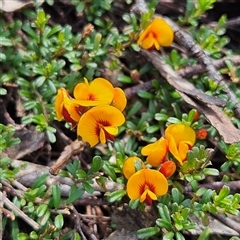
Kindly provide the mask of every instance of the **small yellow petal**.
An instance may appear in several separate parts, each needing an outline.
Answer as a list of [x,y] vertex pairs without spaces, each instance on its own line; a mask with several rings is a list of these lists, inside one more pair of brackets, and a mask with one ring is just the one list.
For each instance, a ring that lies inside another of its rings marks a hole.
[[62,112],[63,111],[63,107],[64,93],[67,90],[63,88],[61,88],[59,89],[58,90],[55,102],[55,110],[58,121],[60,121],[64,119]]
[[115,87],[114,90],[114,95],[113,100],[111,104],[111,105],[115,107],[121,111],[123,111],[125,109],[127,102],[126,96],[124,92],[121,88]]
[[125,160],[123,166],[122,170],[125,177],[128,179],[136,172],[135,164],[137,164],[138,160],[142,166],[142,168],[145,168],[145,166],[141,159],[135,156],[131,157],[130,157]]
[[182,141],[187,141],[191,144],[188,145],[192,146],[194,145],[196,138],[196,134],[194,130],[190,127],[186,125],[182,124],[170,124],[165,131],[165,134],[171,134],[174,139],[177,145]]
[[177,159],[180,164],[182,165],[182,160],[180,154],[179,154],[177,145],[173,137],[171,137],[173,136],[165,132],[165,136],[168,141],[169,145],[169,150],[173,156]]
[[107,102],[107,104],[110,104],[112,102],[114,95],[114,89],[111,83],[107,80],[103,78],[95,78],[90,84],[90,88],[89,86],[91,96],[91,100],[101,101],[103,102]]
[[109,134],[114,135],[118,134],[118,128],[117,127],[109,126],[103,126],[103,129],[107,131]]
[[142,155],[147,156],[147,160],[149,164],[155,167],[159,166],[165,159],[168,149],[168,143],[166,139],[162,138],[160,138],[157,142],[149,144],[146,146],[142,148],[141,153]]
[[140,45],[142,48],[146,49],[150,49],[154,46],[158,51],[160,48],[160,46],[169,46],[172,44],[174,37],[174,33],[171,27],[164,19],[160,18],[155,18],[143,32],[144,33],[141,33],[136,45]]
[[105,144],[106,142],[106,138],[104,130],[101,128],[100,127],[100,132],[99,136],[101,144]]
[[189,150],[189,145],[182,141],[182,142],[179,143],[178,149],[181,159],[184,160],[186,159],[188,150]]
[[90,90],[89,91],[89,86],[86,84],[84,83],[80,83],[76,85],[73,92],[73,96],[74,96],[76,100],[89,100]]

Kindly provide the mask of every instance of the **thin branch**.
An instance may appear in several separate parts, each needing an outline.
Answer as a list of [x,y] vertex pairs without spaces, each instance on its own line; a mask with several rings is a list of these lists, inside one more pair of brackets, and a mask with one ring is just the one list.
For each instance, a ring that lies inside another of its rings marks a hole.
[[[59,185],[62,197],[63,196],[68,197],[70,189],[74,182],[72,179],[66,177],[54,176],[49,173],[50,168],[47,166],[40,165],[28,162],[26,167],[16,174],[16,177],[17,181],[26,186],[29,187],[33,184],[35,180],[44,174],[49,174],[49,175],[46,180],[46,185],[48,186],[52,186],[52,185],[57,183]],[[92,185],[94,191],[91,195],[86,192],[82,197],[83,198],[88,198],[92,196],[97,196],[101,194],[101,192],[107,192],[105,191],[111,192],[122,189],[123,189],[125,185],[116,183],[108,179],[103,186],[101,186],[97,183],[96,179],[93,179],[94,183]],[[16,160],[12,160],[11,167],[16,168],[26,165],[26,161]],[[82,184],[80,183],[76,185],[80,188],[82,188]]]
[[172,21],[168,20],[168,21],[171,25],[175,33],[175,40],[189,52],[189,55],[193,55],[197,58],[199,62],[206,71],[209,77],[210,78],[216,82],[219,86],[223,87],[223,91],[225,92],[229,99],[235,106],[235,113],[237,117],[240,117],[240,104],[235,94],[232,92],[224,81],[223,77],[218,73],[214,65],[212,60],[195,41],[190,34],[187,33],[181,29]]
[[[5,197],[3,201],[4,201],[4,204],[7,208],[12,210],[15,214],[21,218],[33,228],[33,229],[38,230],[42,227],[36,222],[30,218],[22,211],[18,208],[6,197]],[[0,190],[0,199],[2,199],[3,198],[3,194]]]
[[[194,66],[183,68],[175,72],[178,74],[178,75],[184,78],[189,78],[195,75],[201,74],[207,71],[202,67],[203,66],[199,64]],[[132,87],[127,88],[124,90],[127,98],[129,99],[130,98],[134,95],[138,93],[139,90],[143,90],[147,91],[151,89],[152,87],[152,82],[154,81],[147,81]],[[231,61],[233,65],[239,65],[240,63],[240,55],[236,55],[229,57],[225,57],[221,59],[215,60],[213,60],[213,65],[214,65],[216,69],[220,69],[226,67],[226,61]],[[157,81],[161,82],[165,81],[164,78],[160,77]]]

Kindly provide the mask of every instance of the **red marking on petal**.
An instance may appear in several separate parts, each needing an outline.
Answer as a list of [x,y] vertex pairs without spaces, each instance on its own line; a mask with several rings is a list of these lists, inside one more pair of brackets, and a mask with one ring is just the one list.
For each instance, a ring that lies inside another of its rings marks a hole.
[[152,201],[153,201],[149,195],[147,193],[146,198],[144,202],[148,205],[150,205],[148,206],[152,205]]
[[69,122],[73,124],[76,124],[76,122],[71,118],[69,112],[65,109],[67,108],[63,107],[62,112],[62,114],[66,122]]

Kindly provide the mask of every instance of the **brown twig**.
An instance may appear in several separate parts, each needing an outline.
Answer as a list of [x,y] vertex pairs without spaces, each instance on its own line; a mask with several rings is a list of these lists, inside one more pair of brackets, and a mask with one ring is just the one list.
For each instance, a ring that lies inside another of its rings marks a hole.
[[4,198],[3,194],[0,190],[0,199],[2,199],[3,197],[4,204],[7,208],[11,209],[13,212],[21,218],[33,228],[33,229],[38,230],[42,227],[36,222],[30,218],[22,211],[18,208],[6,197]]
[[76,140],[76,141],[65,147],[64,151],[62,152],[60,156],[56,162],[50,169],[50,173],[54,175],[57,175],[59,172],[61,168],[63,168],[71,156],[72,156],[82,151],[86,145],[87,144],[81,141]]
[[[16,177],[17,181],[26,186],[29,187],[33,184],[35,180],[44,174],[49,174],[49,175],[46,180],[46,184],[47,186],[51,186],[57,182],[59,185],[61,191],[61,195],[64,196],[69,196],[69,192],[71,187],[74,183],[70,178],[51,175],[49,173],[49,167],[28,162],[26,167],[16,174]],[[125,185],[116,183],[110,180],[107,180],[103,186],[101,186],[97,183],[96,179],[93,179],[94,182],[92,186],[94,188],[94,192],[92,194],[84,193],[82,197],[83,198],[88,198],[92,196],[96,196],[101,194],[101,192],[107,192],[105,191],[111,192],[122,189],[123,189]],[[12,160],[11,166],[14,168],[23,167],[21,166],[26,165],[26,161],[16,160]],[[82,187],[81,183],[77,184],[78,188]]]
[[169,22],[171,25],[174,31],[175,35],[175,40],[182,46],[186,49],[187,49],[189,53],[197,58],[199,62],[206,71],[210,79],[214,80],[219,86],[223,87],[223,91],[225,92],[229,99],[234,105],[235,107],[235,113],[237,117],[240,117],[240,104],[237,98],[233,92],[232,92],[224,81],[223,77],[218,73],[214,65],[212,60],[195,41],[190,34],[187,33],[178,27],[174,22],[169,20]]
[[73,205],[71,205],[70,208],[74,214],[73,217],[75,218],[74,220],[75,224],[75,228],[80,234],[83,240],[87,240],[87,239],[84,234],[81,228],[81,220],[80,216],[81,216]]
[[[195,75],[201,74],[207,71],[202,67],[203,66],[199,64],[194,66],[184,68],[177,71],[176,72],[178,75],[184,78],[189,78]],[[152,87],[152,81],[147,81],[149,82],[144,82],[135,86],[127,88],[124,90],[127,98],[129,99],[130,98],[134,95],[140,90],[144,90],[147,91],[151,89]],[[216,69],[220,69],[226,67],[226,61],[230,61],[234,64],[232,65],[239,65],[240,63],[240,55],[236,55],[229,57],[225,57],[221,59],[215,60],[213,60],[213,65],[214,65]],[[164,78],[160,77],[157,81],[161,82],[165,81]]]

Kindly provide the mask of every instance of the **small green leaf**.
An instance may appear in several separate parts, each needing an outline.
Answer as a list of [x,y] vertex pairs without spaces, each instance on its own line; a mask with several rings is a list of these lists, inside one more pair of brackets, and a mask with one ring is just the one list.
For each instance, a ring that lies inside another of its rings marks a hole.
[[132,209],[137,209],[138,206],[140,201],[141,200],[137,199],[135,200],[130,200],[129,203],[129,207]]
[[55,225],[57,229],[61,229],[63,227],[64,221],[62,214],[58,214],[55,218],[54,221],[54,225]]
[[160,215],[162,219],[170,223],[171,223],[171,219],[169,210],[167,206],[165,205],[160,205],[160,204],[156,207],[158,207],[158,210]]
[[229,195],[230,191],[230,188],[227,186],[223,186],[218,195],[216,196],[215,201],[216,202],[220,202]]
[[157,218],[156,223],[159,227],[167,229],[168,231],[172,230],[172,226],[170,222],[163,219],[158,219]]
[[42,217],[44,215],[48,209],[48,205],[46,204],[43,204],[39,205],[36,211],[36,213],[38,217]]
[[0,95],[6,95],[7,94],[7,90],[3,88],[0,88]]
[[159,125],[154,125],[147,127],[147,133],[153,133],[159,130]]
[[[29,238],[28,234],[24,233],[18,233],[17,235],[17,239],[20,240],[29,240]],[[15,235],[15,237],[16,237],[16,236]]]
[[209,227],[206,227],[199,236],[197,240],[208,240],[211,232]]
[[135,103],[130,109],[127,114],[128,119],[129,118],[133,116],[139,111],[142,106],[142,103],[138,101],[136,102]]
[[132,83],[132,79],[129,77],[125,75],[120,75],[122,74],[118,75],[117,79],[119,82],[126,83]]
[[58,185],[53,185],[52,188],[53,205],[55,208],[58,208],[60,204],[61,200],[61,195],[60,186]]
[[90,174],[98,172],[101,168],[103,164],[102,158],[99,156],[95,156],[92,161],[91,167],[88,171],[87,174],[90,175]]
[[175,202],[179,204],[183,201],[184,197],[182,193],[181,194],[177,188],[173,188],[171,192],[172,194],[173,202]]
[[174,236],[174,233],[172,232],[168,232],[166,235],[165,233],[162,240],[172,240]]
[[46,180],[49,175],[49,174],[46,173],[42,175],[36,179],[32,186],[32,189],[35,189],[40,187],[47,182],[46,181]]
[[204,168],[203,170],[203,174],[208,175],[215,176],[219,176],[219,171],[217,169],[213,168]]
[[138,92],[138,96],[145,99],[151,99],[155,96],[149,92],[143,90],[139,90]]
[[76,232],[74,234],[74,240],[81,240],[81,239],[80,235]]
[[86,189],[84,190],[90,194],[92,194],[94,192],[94,188],[86,181],[81,184],[83,184],[83,188]]
[[42,226],[46,225],[46,224],[48,221],[50,217],[51,213],[48,209],[43,216],[38,219],[38,223]]
[[137,237],[141,239],[145,239],[155,235],[160,232],[160,229],[157,227],[147,227],[149,228],[144,228],[137,231]]
[[33,232],[30,232],[29,236],[31,240],[34,239],[38,239],[38,235],[35,231],[31,231]]
[[112,167],[106,163],[103,165],[103,169],[110,178],[114,181],[116,180],[116,174],[113,168],[114,167]]
[[107,199],[110,203],[114,202],[119,201],[123,198],[122,197],[126,195],[126,191],[124,190],[119,190],[115,191],[110,194],[111,195],[107,197]]
[[66,201],[66,204],[68,204],[72,203],[78,199],[82,197],[81,196],[84,194],[85,190],[83,188],[79,188],[75,185],[72,185],[70,190],[69,193],[69,197]]
[[175,237],[176,235],[176,240],[185,240],[185,238],[180,232],[176,232]]

